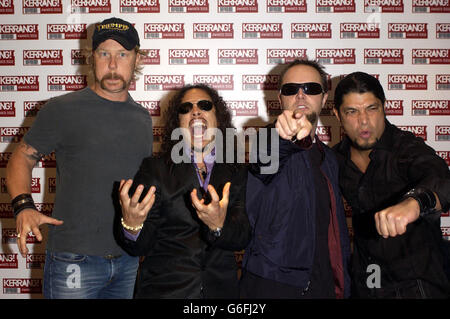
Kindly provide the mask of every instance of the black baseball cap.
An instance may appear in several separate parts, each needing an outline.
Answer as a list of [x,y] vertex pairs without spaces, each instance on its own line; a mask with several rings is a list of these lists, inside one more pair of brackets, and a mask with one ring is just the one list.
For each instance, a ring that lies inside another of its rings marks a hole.
[[105,20],[95,26],[95,28],[92,39],[92,49],[95,50],[103,42],[108,39],[112,39],[116,41],[122,45],[125,49],[130,50],[134,49],[136,46],[140,46],[139,37],[137,32],[133,25],[126,21],[119,18],[114,17]]

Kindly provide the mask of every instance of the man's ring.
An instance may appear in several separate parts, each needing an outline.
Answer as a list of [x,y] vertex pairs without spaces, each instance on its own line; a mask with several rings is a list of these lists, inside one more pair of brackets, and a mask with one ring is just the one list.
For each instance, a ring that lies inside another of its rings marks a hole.
[[20,239],[21,234],[19,232],[17,235],[18,240],[19,239]]

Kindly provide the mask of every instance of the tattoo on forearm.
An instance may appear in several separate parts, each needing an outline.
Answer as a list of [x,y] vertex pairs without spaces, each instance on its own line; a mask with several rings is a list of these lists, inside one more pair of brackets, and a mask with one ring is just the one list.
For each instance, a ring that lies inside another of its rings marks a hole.
[[21,143],[21,147],[23,150],[23,151],[28,158],[35,161],[39,161],[44,155],[45,154],[40,153],[32,147],[22,141]]

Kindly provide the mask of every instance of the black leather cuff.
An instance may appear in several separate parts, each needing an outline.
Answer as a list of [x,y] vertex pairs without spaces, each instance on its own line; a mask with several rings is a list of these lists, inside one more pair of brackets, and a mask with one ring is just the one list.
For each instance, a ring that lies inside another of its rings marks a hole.
[[407,192],[403,197],[403,199],[409,198],[410,197],[414,198],[419,204],[420,210],[420,216],[423,216],[428,214],[434,211],[436,204],[436,200],[435,196],[433,192],[427,189],[422,187],[417,187],[419,188],[414,188]]
[[14,218],[16,218],[19,213],[23,210],[29,208],[37,210],[36,205],[35,207],[34,201],[31,195],[32,194],[25,193],[17,196],[13,199],[11,203],[13,210]]

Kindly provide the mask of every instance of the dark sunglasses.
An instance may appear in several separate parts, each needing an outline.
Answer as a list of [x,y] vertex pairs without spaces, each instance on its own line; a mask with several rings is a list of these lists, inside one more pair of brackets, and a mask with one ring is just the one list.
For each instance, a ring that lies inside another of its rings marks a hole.
[[323,89],[321,85],[319,83],[313,82],[308,82],[306,83],[287,83],[283,85],[282,86],[280,92],[281,90],[281,95],[287,96],[296,95],[301,88],[305,95],[317,95],[323,93]]
[[178,113],[181,114],[186,114],[190,112],[195,104],[196,104],[199,109],[203,111],[209,111],[211,110],[213,106],[213,102],[206,100],[201,100],[196,103],[188,102],[181,103],[178,108]]

